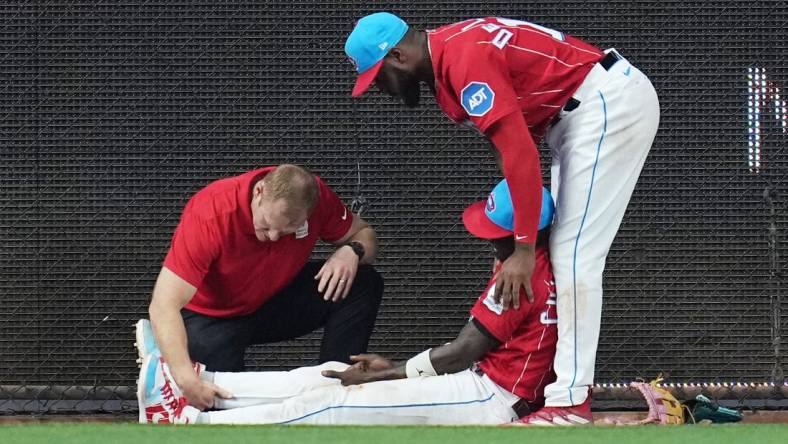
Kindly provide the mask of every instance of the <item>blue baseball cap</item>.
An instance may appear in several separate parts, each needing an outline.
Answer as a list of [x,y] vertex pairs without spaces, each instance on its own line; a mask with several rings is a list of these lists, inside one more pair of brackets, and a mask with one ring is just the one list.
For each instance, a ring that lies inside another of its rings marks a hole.
[[[497,239],[513,235],[514,214],[510,191],[505,178],[496,185],[486,200],[477,202],[466,208],[463,214],[463,222],[467,230],[475,236],[484,239]],[[543,186],[541,214],[538,229],[541,230],[551,225],[554,213],[554,204],[551,193]]]
[[345,42],[345,53],[350,58],[359,74],[351,95],[357,97],[363,94],[371,85],[378,73],[383,63],[384,58],[390,49],[399,43],[405,35],[408,29],[407,23],[397,16],[386,12],[378,12],[361,18],[357,23]]

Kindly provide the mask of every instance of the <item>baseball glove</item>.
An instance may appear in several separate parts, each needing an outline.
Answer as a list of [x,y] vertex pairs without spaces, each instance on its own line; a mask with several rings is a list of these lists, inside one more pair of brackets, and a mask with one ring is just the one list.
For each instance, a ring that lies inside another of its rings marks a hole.
[[641,382],[631,382],[630,386],[636,388],[642,395],[645,399],[649,409],[647,417],[638,421],[627,421],[612,419],[606,421],[611,424],[622,425],[663,424],[684,424],[684,406],[667,390],[658,386],[663,378],[659,377],[649,383]]

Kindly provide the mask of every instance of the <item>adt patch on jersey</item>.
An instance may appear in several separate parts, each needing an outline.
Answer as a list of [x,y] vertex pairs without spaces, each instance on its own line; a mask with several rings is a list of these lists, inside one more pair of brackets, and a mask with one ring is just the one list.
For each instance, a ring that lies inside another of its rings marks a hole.
[[463,88],[461,92],[461,103],[468,115],[476,117],[481,117],[491,110],[493,106],[495,94],[488,84],[484,82],[473,81]]

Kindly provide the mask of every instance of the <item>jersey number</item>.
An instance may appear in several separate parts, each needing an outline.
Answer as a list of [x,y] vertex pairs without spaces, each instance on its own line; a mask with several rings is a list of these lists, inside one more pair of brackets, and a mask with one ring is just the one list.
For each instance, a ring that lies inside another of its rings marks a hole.
[[[511,27],[524,26],[532,27],[549,35],[553,38],[559,41],[565,41],[565,37],[564,33],[536,24],[524,21],[502,18],[495,19],[503,25]],[[497,48],[502,49],[514,35],[510,30],[502,29],[500,25],[489,22],[480,27],[490,33],[497,32],[491,42]],[[485,20],[483,19],[478,19],[462,28],[463,32]]]
[[514,27],[521,26],[526,26],[534,28],[545,33],[549,35],[555,39],[561,41],[565,41],[565,34],[559,31],[536,24],[530,22],[503,18],[499,18],[496,20],[506,26],[510,26]]
[[501,26],[494,23],[487,23],[482,26],[482,28],[489,33],[498,32],[492,40],[491,43],[498,48],[501,49],[505,46],[512,37],[513,33],[506,29],[501,29]]

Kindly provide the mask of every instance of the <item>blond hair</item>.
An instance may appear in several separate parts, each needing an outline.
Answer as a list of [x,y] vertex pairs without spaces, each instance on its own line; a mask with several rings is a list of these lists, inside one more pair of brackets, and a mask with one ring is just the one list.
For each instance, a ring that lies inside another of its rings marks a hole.
[[287,203],[288,215],[295,215],[302,211],[306,211],[309,215],[317,204],[319,193],[317,181],[314,175],[302,167],[290,164],[281,164],[263,178],[263,186],[265,197],[273,201],[282,199]]

